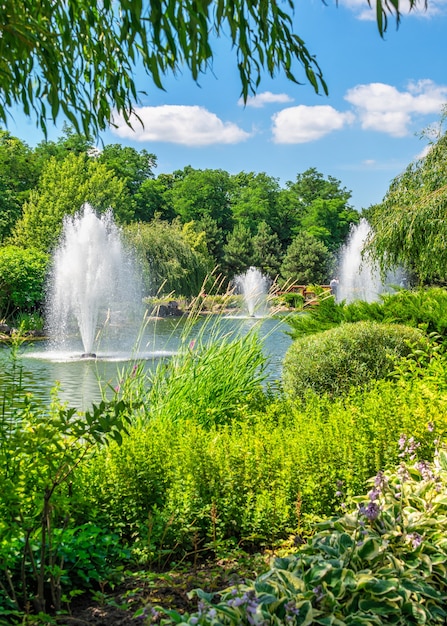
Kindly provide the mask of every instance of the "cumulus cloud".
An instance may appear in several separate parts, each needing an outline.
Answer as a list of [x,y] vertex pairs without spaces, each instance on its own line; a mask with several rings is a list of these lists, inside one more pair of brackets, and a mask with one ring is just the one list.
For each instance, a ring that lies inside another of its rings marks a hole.
[[334,131],[339,130],[353,121],[354,117],[350,112],[345,113],[340,112],[328,105],[320,106],[310,106],[300,105],[295,107],[286,108],[272,116],[273,126],[273,138],[275,143],[286,144],[307,143],[317,140]]
[[[410,12],[410,4],[409,0],[399,0],[399,8],[401,15],[406,16],[429,18],[438,15],[447,13],[447,0],[432,0],[425,6],[424,0],[418,0]],[[342,0],[339,5],[352,11],[358,19],[363,20],[376,21],[376,2],[372,0],[370,7],[364,0]],[[395,20],[395,15],[389,12],[389,21]]]
[[143,122],[143,126],[136,118],[132,119],[133,129],[129,128],[122,119],[115,119],[116,128],[112,128],[113,132],[120,137],[145,142],[164,142],[190,146],[206,146],[216,144],[234,144],[243,142],[252,135],[240,128],[236,124],[229,122],[224,122],[215,114],[200,106],[169,105],[154,107],[149,106],[137,108],[136,113]]
[[253,96],[248,96],[246,103],[244,103],[243,98],[239,99],[238,104],[242,106],[244,105],[248,107],[261,108],[268,104],[280,103],[281,104],[292,102],[293,98],[284,93],[279,94],[275,94],[269,91],[260,93]]
[[382,83],[374,83],[363,85],[358,85],[347,92],[344,98],[355,107],[363,129],[379,131],[397,137],[401,137],[409,134],[412,116],[418,114],[422,115],[435,113],[439,114],[447,98],[447,86],[437,86],[432,80],[423,80],[409,84],[406,91],[400,91],[393,86]]

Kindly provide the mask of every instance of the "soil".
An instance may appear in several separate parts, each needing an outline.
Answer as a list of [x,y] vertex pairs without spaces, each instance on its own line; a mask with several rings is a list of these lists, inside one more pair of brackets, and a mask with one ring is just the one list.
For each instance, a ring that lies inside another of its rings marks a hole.
[[259,567],[265,570],[267,559],[260,555],[251,559],[246,564],[238,560],[224,560],[203,565],[165,573],[143,572],[127,572],[123,580],[113,590],[109,585],[99,592],[79,596],[72,601],[69,614],[58,616],[56,621],[59,626],[134,626],[148,624],[152,615],[152,623],[159,623],[162,614],[157,611],[157,607],[176,610],[180,613],[191,613],[197,610],[197,596],[191,592],[195,589],[200,588],[208,592],[217,592],[235,584],[240,583],[249,578],[254,578],[259,572]]

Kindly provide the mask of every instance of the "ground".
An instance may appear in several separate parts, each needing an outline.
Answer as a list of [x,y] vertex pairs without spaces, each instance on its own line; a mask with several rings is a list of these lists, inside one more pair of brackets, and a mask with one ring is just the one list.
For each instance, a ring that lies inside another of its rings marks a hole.
[[[197,607],[197,600],[194,594],[189,595],[192,590],[200,588],[209,592],[215,592],[247,579],[253,579],[260,571],[268,568],[269,555],[258,554],[236,559],[224,559],[195,566],[183,566],[164,573],[149,571],[126,572],[121,581],[112,589],[110,585],[106,585],[103,590],[83,595],[73,600],[70,610],[70,614],[57,617],[58,626],[135,626],[144,624],[143,617],[134,616],[141,609],[145,610],[145,614],[151,615],[151,607],[159,606],[183,612],[194,612]],[[160,620],[154,617],[154,623]]]

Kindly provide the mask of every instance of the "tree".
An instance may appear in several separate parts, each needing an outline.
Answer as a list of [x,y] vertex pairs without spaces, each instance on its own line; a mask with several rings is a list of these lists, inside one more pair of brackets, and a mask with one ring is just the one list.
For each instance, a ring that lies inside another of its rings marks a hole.
[[266,222],[260,222],[256,234],[252,237],[253,255],[253,265],[260,269],[263,273],[268,275],[273,279],[278,275],[281,262],[282,252],[278,236],[272,230]]
[[23,247],[32,247],[48,253],[55,245],[61,233],[64,216],[73,214],[80,210],[83,204],[89,202],[99,213],[111,208],[118,223],[129,222],[133,215],[129,211],[129,199],[124,182],[119,180],[104,166],[95,159],[70,154],[66,159],[60,162],[53,157],[47,162],[38,186],[31,194],[23,209],[23,215],[17,224],[12,234],[12,242]]
[[160,291],[165,294],[173,292],[178,296],[192,297],[198,294],[208,273],[212,270],[212,262],[206,251],[204,244],[204,237],[197,233],[192,225],[183,225],[178,221],[171,223],[158,219],[148,223],[135,223],[125,227],[125,234],[142,261],[146,288],[151,295],[155,295]]
[[268,176],[266,173],[242,172],[232,176],[233,186],[231,194],[231,206],[234,219],[236,223],[240,223],[246,226],[250,231],[254,235],[260,222],[263,221],[270,225],[274,222],[274,216],[276,212],[276,206],[279,190],[279,184],[278,179]]
[[281,267],[281,275],[284,280],[293,282],[304,285],[317,284],[325,284],[328,279],[328,273],[330,264],[332,257],[326,246],[314,236],[305,232],[301,232],[294,240],[288,248]]
[[183,171],[174,173],[174,180],[169,196],[174,210],[184,223],[191,221],[199,222],[205,218],[210,218],[215,221],[218,227],[224,231],[224,238],[232,229],[233,221],[230,203],[230,197],[232,186],[230,175],[226,171],[218,169],[195,170],[188,165]]
[[34,249],[25,250],[14,246],[5,246],[0,249],[0,317],[5,318],[18,310],[30,312],[42,303],[44,298],[44,285],[49,260],[47,255]]
[[[211,2],[207,0],[154,0],[149,3],[105,0],[99,3],[82,0],[55,2],[51,0],[5,0],[0,6],[0,120],[6,123],[8,107],[19,104],[27,115],[33,115],[45,133],[48,119],[56,120],[60,113],[64,114],[78,131],[82,129],[85,135],[107,128],[115,111],[131,124],[133,108],[139,97],[135,80],[135,66],[141,66],[157,87],[162,88],[164,75],[186,66],[195,80],[213,64],[213,39],[226,36],[234,52],[241,82],[241,92],[244,99],[258,88],[264,72],[273,77],[281,70],[291,80],[298,83],[296,66],[317,92],[328,91],[315,57],[308,50],[303,39],[293,32],[292,19],[294,8],[293,0],[288,0],[284,7],[275,0],[266,0],[261,3],[242,0]],[[389,14],[394,14],[398,23],[400,18],[400,0],[376,0],[376,17],[380,35],[386,31]],[[416,0],[410,0],[410,8],[420,3]]]
[[29,195],[30,191],[37,183],[39,175],[38,167],[32,150],[23,142],[6,131],[0,131],[0,241],[4,240],[9,234],[21,215],[23,203]]
[[289,204],[289,214],[292,218],[291,222],[291,233],[296,234],[304,230],[308,232],[325,243],[330,250],[334,251],[344,243],[352,223],[358,223],[361,216],[348,204],[352,193],[342,186],[340,181],[331,176],[325,177],[314,168],[310,168],[301,174],[297,174],[295,182],[290,181],[286,183],[287,189],[282,200],[283,204]]
[[105,146],[99,154],[98,160],[114,173],[117,178],[124,181],[128,190],[134,209],[134,215],[137,220],[147,218],[147,213],[145,205],[145,194],[141,192],[143,185],[154,178],[153,170],[156,165],[156,156],[144,150],[139,152],[131,147],[126,147],[119,144],[110,144]]
[[364,214],[372,227],[366,248],[373,260],[377,261],[383,271],[401,266],[408,270],[420,282],[445,283],[447,278],[447,134],[443,134],[432,146],[425,158],[411,163],[404,172],[393,180],[382,203],[370,207]]
[[250,230],[242,224],[237,224],[234,229],[230,234],[224,247],[224,252],[223,269],[229,278],[241,273],[246,270],[252,265],[253,255],[253,249]]

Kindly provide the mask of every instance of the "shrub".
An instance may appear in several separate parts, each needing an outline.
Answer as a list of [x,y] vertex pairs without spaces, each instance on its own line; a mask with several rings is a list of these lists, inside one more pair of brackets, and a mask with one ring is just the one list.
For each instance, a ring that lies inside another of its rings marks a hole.
[[428,342],[421,331],[400,325],[388,324],[379,324],[371,322],[360,322],[353,324],[345,324],[318,334],[295,340],[286,353],[283,371],[284,388],[288,395],[294,397],[304,397],[309,390],[320,394],[327,393],[333,396],[345,393],[353,386],[363,386],[372,380],[386,377],[393,368],[392,356],[407,356],[414,346],[426,347]]
[[[271,545],[295,532],[299,526],[308,528],[315,516],[331,514],[341,503],[337,497],[338,483],[343,483],[343,490],[351,495],[362,493],[368,478],[381,469],[394,466],[399,460],[398,439],[403,432],[411,432],[421,443],[418,453],[424,458],[433,453],[433,439],[447,429],[447,396],[437,392],[437,376],[432,382],[418,379],[399,382],[388,380],[377,381],[368,392],[353,391],[345,398],[314,397],[305,406],[276,401],[260,411],[240,406],[230,422],[209,427],[192,418],[177,421],[155,418],[131,428],[120,447],[111,445],[94,456],[82,467],[83,481],[74,483],[74,494],[85,502],[78,510],[78,525],[90,521],[119,532],[125,540],[132,542],[140,558],[166,561],[193,553],[196,548],[214,550],[228,540],[247,546]],[[434,427],[433,433],[426,427],[432,422]]]

